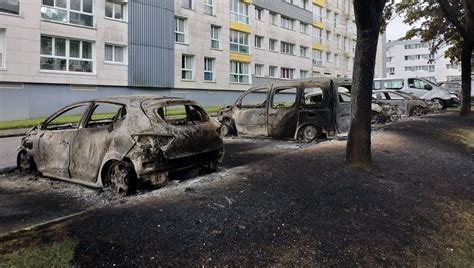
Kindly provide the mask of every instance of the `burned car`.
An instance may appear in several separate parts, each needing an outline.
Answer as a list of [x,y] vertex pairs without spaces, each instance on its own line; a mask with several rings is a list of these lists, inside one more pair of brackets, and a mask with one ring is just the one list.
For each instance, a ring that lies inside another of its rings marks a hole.
[[408,116],[419,116],[427,114],[430,110],[429,106],[425,101],[418,98],[409,94],[398,91],[388,90],[378,90],[373,93],[374,98],[379,102],[394,105],[396,105],[402,114]]
[[224,150],[219,124],[210,118],[203,108],[193,101],[177,98],[154,96],[125,96],[100,99],[75,103],[64,108],[55,113],[39,125],[31,129],[22,140],[17,159],[18,168],[23,171],[36,170],[46,176],[96,187],[109,187],[117,194],[126,195],[136,184],[145,183],[158,187],[166,185],[168,172],[173,170],[194,167],[203,167],[214,169],[223,158]]
[[[234,105],[226,107],[218,112],[218,119],[222,125],[221,130],[223,135],[262,136],[283,139],[295,139],[310,142],[320,137],[333,137],[339,134],[347,133],[350,121],[350,103],[338,99],[338,87],[336,79],[324,78],[307,79],[288,81],[271,82],[250,88],[237,99]],[[318,92],[319,96],[311,98],[306,97]]]

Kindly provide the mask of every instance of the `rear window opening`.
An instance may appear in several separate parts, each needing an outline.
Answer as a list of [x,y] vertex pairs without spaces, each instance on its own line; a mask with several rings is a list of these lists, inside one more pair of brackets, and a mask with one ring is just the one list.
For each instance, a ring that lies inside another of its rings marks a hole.
[[161,107],[156,110],[157,115],[162,119],[169,124],[174,125],[183,125],[194,124],[204,122],[208,122],[209,118],[203,109],[198,106],[192,105],[171,105],[169,106]]

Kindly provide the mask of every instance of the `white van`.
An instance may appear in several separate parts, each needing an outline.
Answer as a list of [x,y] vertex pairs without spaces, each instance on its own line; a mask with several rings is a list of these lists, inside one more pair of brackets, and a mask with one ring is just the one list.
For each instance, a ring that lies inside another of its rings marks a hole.
[[413,77],[415,78],[392,78],[374,79],[374,90],[386,89],[393,90],[399,90],[413,95],[421,99],[428,100],[436,101],[440,103],[444,109],[451,106],[457,106],[459,103],[459,98],[455,94],[451,94],[448,90],[442,88],[430,81],[422,78]]

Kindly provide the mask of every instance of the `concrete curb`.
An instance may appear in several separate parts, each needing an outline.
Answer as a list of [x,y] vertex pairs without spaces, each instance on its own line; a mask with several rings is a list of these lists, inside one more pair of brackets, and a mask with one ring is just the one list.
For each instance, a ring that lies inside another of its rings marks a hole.
[[16,166],[14,166],[10,167],[0,168],[0,175],[4,175],[9,174],[15,172],[17,168]]
[[26,133],[30,128],[20,128],[18,129],[4,129],[0,130],[0,138],[4,138],[15,137],[24,136]]

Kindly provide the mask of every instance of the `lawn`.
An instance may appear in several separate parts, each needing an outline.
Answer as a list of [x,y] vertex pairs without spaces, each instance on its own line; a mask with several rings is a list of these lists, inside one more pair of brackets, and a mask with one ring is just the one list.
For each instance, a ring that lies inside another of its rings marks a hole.
[[[41,117],[39,118],[25,119],[9,121],[0,121],[0,129],[28,128],[39,124],[44,121],[47,117]],[[63,123],[76,122],[80,119],[78,115],[70,115],[66,116],[63,116],[55,120],[59,124]],[[207,112],[211,114],[215,113],[221,109],[222,109],[222,106],[209,106],[204,108]],[[177,109],[172,111],[172,115],[179,115],[184,114],[184,109]],[[108,118],[109,114],[104,114],[104,117],[100,119]],[[96,120],[98,118],[93,118]]]

